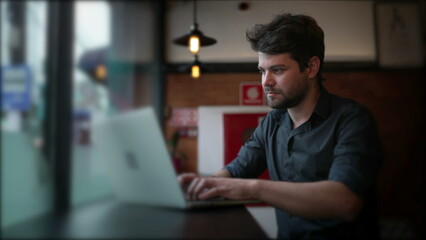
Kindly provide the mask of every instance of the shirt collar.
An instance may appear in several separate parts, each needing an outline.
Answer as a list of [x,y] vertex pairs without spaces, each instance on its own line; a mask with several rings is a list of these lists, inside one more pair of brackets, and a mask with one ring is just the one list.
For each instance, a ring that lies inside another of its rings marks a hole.
[[319,97],[316,105],[313,112],[319,116],[323,119],[325,119],[327,118],[329,114],[330,104],[331,104],[330,101],[331,96],[328,92],[324,87],[321,87],[320,91],[320,95]]
[[287,113],[287,109],[275,109],[271,111],[272,116],[275,120],[276,122],[277,120],[278,124],[282,124],[282,122],[283,122],[285,118],[285,114]]

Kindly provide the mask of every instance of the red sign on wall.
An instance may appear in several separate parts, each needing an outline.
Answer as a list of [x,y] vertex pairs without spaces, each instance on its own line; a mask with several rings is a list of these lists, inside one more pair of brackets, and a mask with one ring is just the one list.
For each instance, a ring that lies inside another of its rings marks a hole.
[[240,105],[265,105],[265,99],[263,89],[261,84],[255,83],[241,83],[240,86]]
[[[227,113],[223,115],[224,133],[224,163],[225,165],[231,162],[237,155],[242,145],[248,140],[255,129],[259,124],[261,120],[265,117],[267,113]],[[262,179],[270,179],[269,175],[269,171],[265,171],[260,177]]]

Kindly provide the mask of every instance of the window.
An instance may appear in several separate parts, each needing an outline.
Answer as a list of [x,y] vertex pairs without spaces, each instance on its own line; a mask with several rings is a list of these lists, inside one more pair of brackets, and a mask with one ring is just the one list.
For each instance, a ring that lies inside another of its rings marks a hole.
[[46,83],[45,65],[46,61],[47,5],[45,1],[0,1],[1,13],[1,81],[2,90],[1,127],[1,187],[1,211],[2,229],[25,219],[51,211],[53,207],[52,162],[48,160],[43,149],[45,139],[43,126],[46,119],[44,91]]

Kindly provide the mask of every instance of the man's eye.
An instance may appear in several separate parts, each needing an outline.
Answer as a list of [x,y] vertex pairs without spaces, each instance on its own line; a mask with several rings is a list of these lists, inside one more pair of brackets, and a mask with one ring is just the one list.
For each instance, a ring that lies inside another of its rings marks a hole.
[[259,74],[260,72],[262,75],[266,72],[263,70],[259,70]]
[[286,69],[280,68],[275,68],[277,69],[273,69],[273,72],[277,74],[280,73],[281,73]]

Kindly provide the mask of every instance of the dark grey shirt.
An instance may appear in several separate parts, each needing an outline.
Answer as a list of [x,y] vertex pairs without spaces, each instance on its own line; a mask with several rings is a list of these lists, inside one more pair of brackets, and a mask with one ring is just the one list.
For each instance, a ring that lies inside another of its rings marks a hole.
[[353,100],[341,98],[322,89],[316,106],[309,120],[292,131],[292,121],[287,110],[273,110],[267,115],[256,129],[251,137],[240,150],[236,159],[225,167],[233,177],[244,178],[255,178],[268,168],[271,179],[277,181],[302,182],[312,182],[324,180],[331,180],[343,183],[364,200],[364,208],[356,221],[350,222],[332,219],[310,220],[291,215],[277,208],[276,214],[279,231],[279,238],[290,239],[346,239],[350,237],[357,239],[364,236],[374,238],[377,228],[375,220],[375,183],[382,156],[382,150],[374,118],[367,109]]

